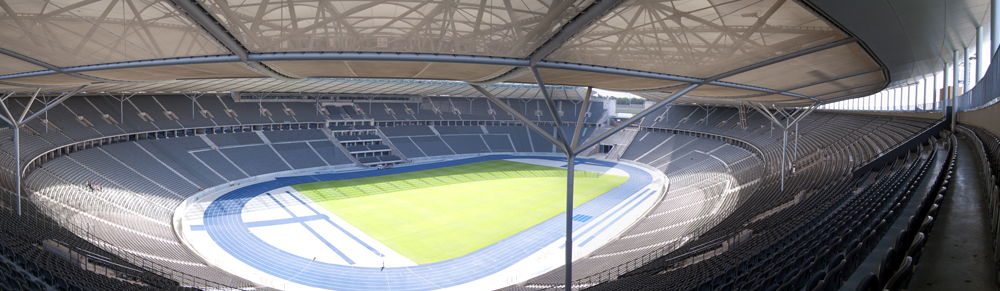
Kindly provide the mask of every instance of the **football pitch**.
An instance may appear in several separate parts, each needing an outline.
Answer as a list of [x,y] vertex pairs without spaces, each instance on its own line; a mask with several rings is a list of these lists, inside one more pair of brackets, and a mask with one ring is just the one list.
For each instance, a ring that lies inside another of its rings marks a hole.
[[[446,260],[464,255],[504,239],[565,211],[566,169],[504,160],[492,160],[449,167],[373,177],[299,184],[292,187],[324,208],[417,264],[424,264]],[[576,170],[575,175],[574,207],[584,203],[627,181],[629,177]]]

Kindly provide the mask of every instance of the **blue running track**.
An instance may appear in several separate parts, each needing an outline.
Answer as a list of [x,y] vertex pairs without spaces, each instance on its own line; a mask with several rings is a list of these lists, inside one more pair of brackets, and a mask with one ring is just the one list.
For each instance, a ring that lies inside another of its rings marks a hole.
[[[251,199],[278,188],[310,182],[361,178],[424,170],[499,159],[526,158],[565,161],[564,158],[494,155],[488,156],[399,167],[383,170],[287,177],[242,187],[231,191],[215,199],[204,212],[204,226],[192,226],[192,230],[205,230],[221,248],[245,264],[276,277],[306,286],[335,290],[434,290],[471,282],[498,272],[524,259],[547,245],[564,238],[565,231],[564,213],[559,214],[539,224],[498,242],[464,256],[444,261],[409,267],[386,268],[381,272],[378,267],[357,267],[313,261],[272,246],[253,234],[249,229],[254,224],[243,222],[241,214],[244,207]],[[643,170],[622,164],[630,177],[628,181],[609,191],[575,208],[574,212],[579,219],[574,220],[574,230],[601,223],[588,217],[597,217],[632,197],[646,195],[638,192],[652,182],[653,177]],[[618,163],[589,159],[578,159],[576,163],[614,167]]]

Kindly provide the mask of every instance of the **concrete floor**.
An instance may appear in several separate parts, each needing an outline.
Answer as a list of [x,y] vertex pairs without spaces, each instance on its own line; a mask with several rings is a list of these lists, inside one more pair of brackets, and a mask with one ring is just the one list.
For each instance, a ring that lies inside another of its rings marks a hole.
[[[839,291],[854,291],[865,276],[871,273],[878,273],[879,266],[886,250],[894,246],[896,238],[899,232],[906,229],[909,217],[915,214],[923,196],[932,190],[934,179],[926,178],[920,181],[912,197],[902,209],[899,216],[893,223],[885,235],[875,247],[873,252],[866,257],[856,270],[841,287]],[[944,149],[936,149],[936,154],[934,159],[924,177],[937,177],[947,161],[948,150]]]
[[993,261],[994,257],[987,213],[983,206],[986,202],[981,189],[982,181],[974,160],[972,144],[967,141],[964,136],[958,135],[957,160],[954,174],[933,229],[926,244],[925,249],[907,290],[998,290],[996,268]]

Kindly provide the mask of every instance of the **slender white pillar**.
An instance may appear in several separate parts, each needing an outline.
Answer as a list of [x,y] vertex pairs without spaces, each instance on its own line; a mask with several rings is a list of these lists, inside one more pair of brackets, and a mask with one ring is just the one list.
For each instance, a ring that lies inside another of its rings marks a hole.
[[909,85],[904,86],[899,88],[898,97],[900,97],[895,100],[896,102],[896,106],[895,111],[903,111],[905,102],[904,103],[905,99],[909,97]]
[[1000,43],[1000,9],[996,6],[1000,5],[1000,0],[991,0],[990,10],[991,18],[991,24],[990,59],[992,59],[992,56],[996,54],[998,46]]
[[886,91],[883,91],[876,97],[875,102],[873,109],[874,110],[880,110],[882,106],[882,100],[883,100],[886,93]]
[[979,79],[983,77],[984,73],[984,66],[983,64],[988,57],[984,55],[982,50],[983,44],[984,39],[983,38],[984,28],[981,26],[977,27],[976,42],[976,50],[975,52],[976,58],[975,83],[978,84]]
[[[959,70],[960,58],[959,60],[960,55],[958,50],[954,50],[953,54],[954,63],[952,80],[953,78],[953,85],[956,89],[960,84],[958,79],[959,77]],[[951,122],[952,124],[951,129],[954,130],[954,126],[956,117],[955,112],[957,112],[957,100],[959,95],[957,88],[952,95],[950,105],[952,106],[951,110],[952,114]]]
[[899,96],[899,87],[890,90],[889,93],[889,98],[885,98],[885,110],[887,111],[891,111],[894,109],[891,107],[895,106],[894,101],[895,100],[900,97]]
[[896,107],[895,101],[898,97],[899,98],[900,93],[899,89],[902,87],[897,87],[890,90],[890,91],[884,103],[885,109],[887,111],[891,111],[895,110],[895,105]]
[[887,93],[888,89],[878,93],[876,97],[873,105],[872,110],[879,110],[881,109],[882,101]]
[[886,111],[890,111],[892,106],[892,101],[896,96],[897,95],[896,90],[899,88],[892,88],[886,93],[888,93],[886,97],[883,101],[883,110]]
[[905,85],[907,86],[903,86],[898,89],[898,97],[895,101],[894,107],[895,105],[894,111],[901,111],[903,110],[904,100],[909,97],[908,96],[909,92],[908,89],[909,85]]
[[961,75],[959,68],[961,64],[961,55],[959,50],[953,50],[952,82],[953,89],[951,94],[952,104],[959,94],[959,89],[958,87],[962,84],[958,81]]
[[929,98],[930,100],[931,94],[931,88],[926,75],[924,77],[923,75],[923,80],[924,92],[922,100],[922,109],[927,112],[927,106]]
[[899,99],[900,109],[900,111],[904,111],[906,110],[905,106],[908,105],[908,101],[911,97],[912,99],[911,92],[911,88],[912,84],[908,84],[904,89],[904,94],[902,94],[902,98]]
[[972,84],[971,71],[972,67],[970,64],[971,61],[969,53],[969,48],[965,48],[963,51],[964,62],[963,69],[963,79],[962,86],[963,84],[962,92],[963,94],[971,89]]
[[14,144],[15,158],[16,164],[14,173],[15,173],[17,201],[17,215],[20,216],[21,214],[21,192],[22,178],[19,139],[20,124],[15,124],[13,129],[14,133]]
[[953,86],[949,82],[949,78],[951,71],[948,64],[946,63],[943,70],[942,75],[942,85],[941,87],[943,90],[941,94],[941,101],[939,102],[942,110],[943,115],[947,115],[947,107],[950,100],[950,86]]
[[930,97],[933,104],[932,107],[935,111],[938,110],[938,93],[937,80],[938,82],[937,76],[937,71],[932,74],[931,93]]

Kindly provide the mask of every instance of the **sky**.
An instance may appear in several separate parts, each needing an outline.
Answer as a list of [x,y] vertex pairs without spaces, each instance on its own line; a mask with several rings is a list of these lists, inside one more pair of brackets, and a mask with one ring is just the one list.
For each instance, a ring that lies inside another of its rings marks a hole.
[[642,98],[640,97],[630,93],[613,91],[594,88],[594,92],[603,96],[612,96],[622,98],[622,97],[633,98]]

